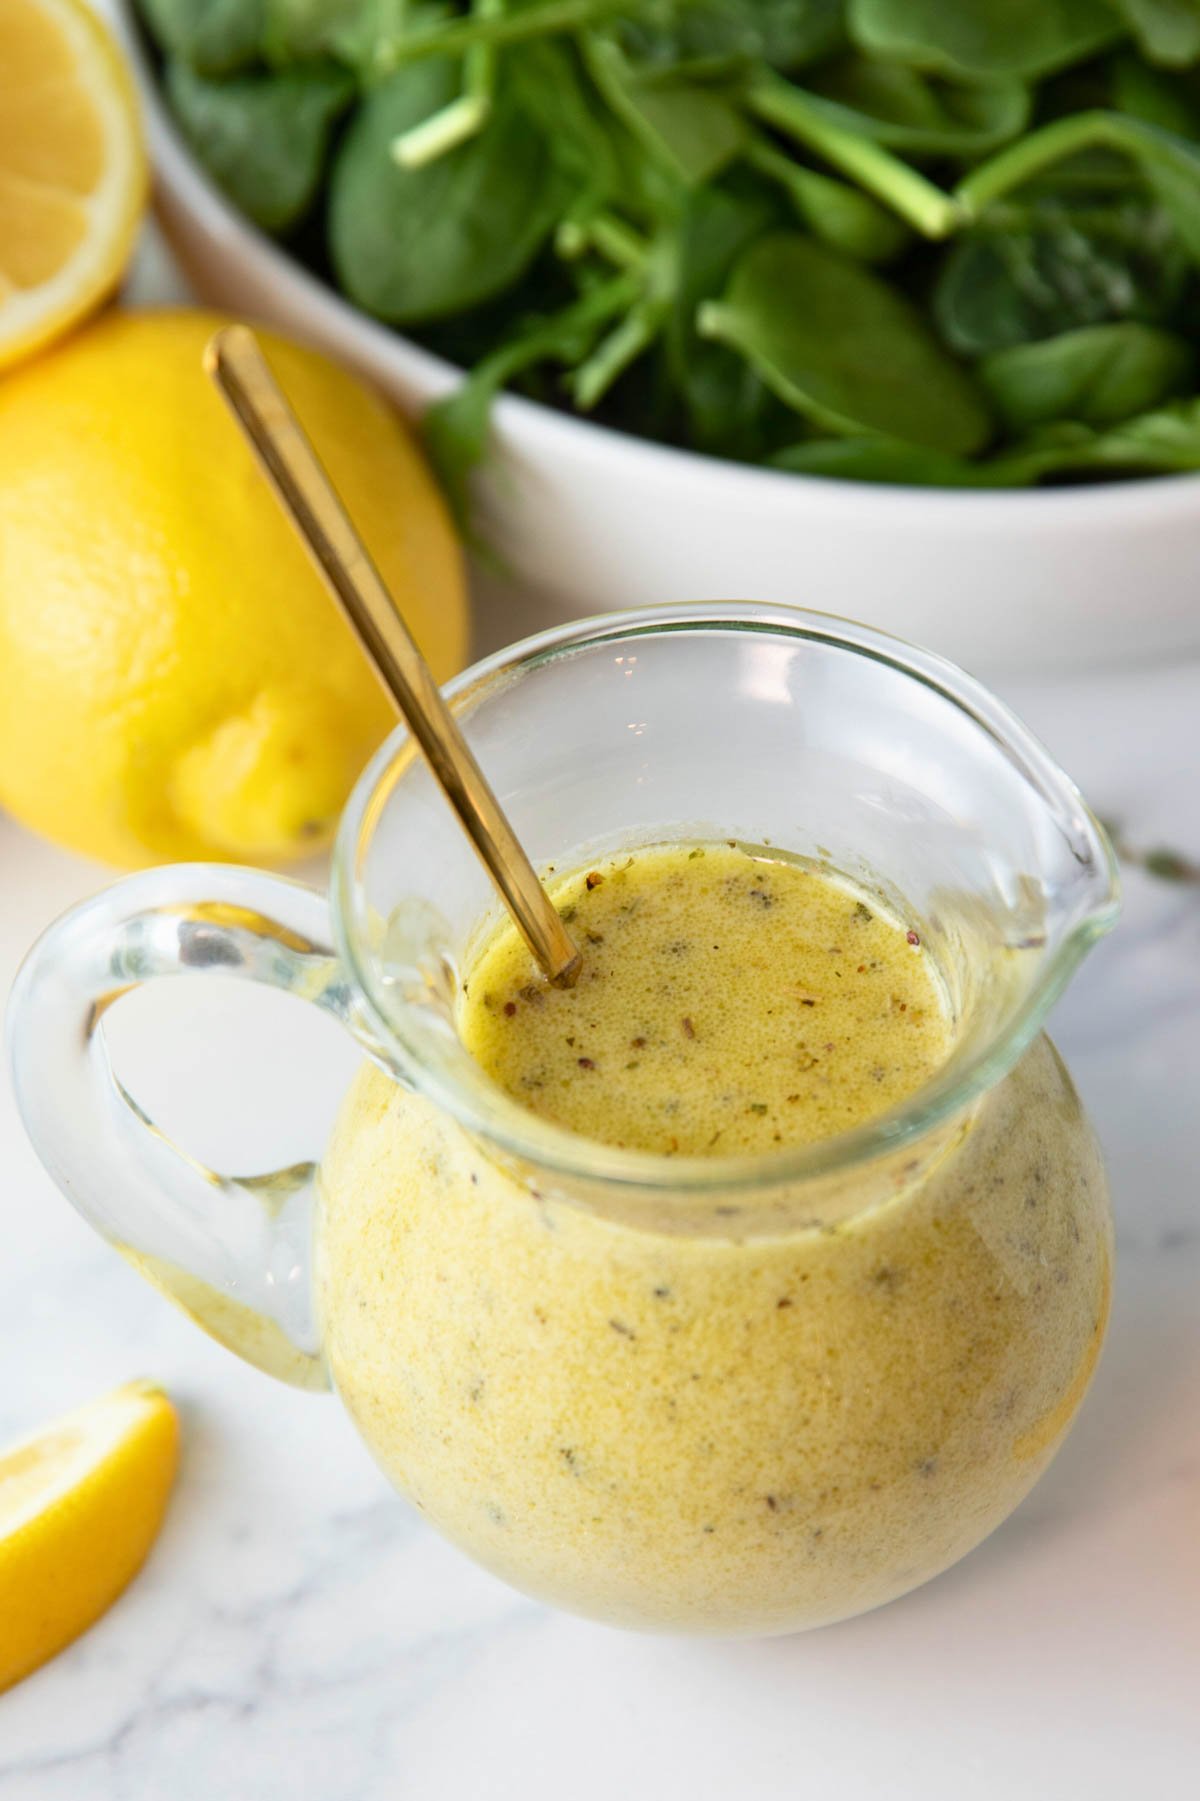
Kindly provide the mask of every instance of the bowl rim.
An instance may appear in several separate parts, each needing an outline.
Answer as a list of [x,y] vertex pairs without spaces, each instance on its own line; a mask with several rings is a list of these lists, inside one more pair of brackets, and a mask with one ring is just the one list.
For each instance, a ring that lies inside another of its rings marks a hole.
[[[973,531],[985,523],[1010,529],[1078,526],[1102,510],[1107,524],[1135,514],[1143,528],[1158,517],[1182,514],[1196,506],[1200,472],[1169,473],[1073,487],[967,490],[864,481],[778,470],[739,462],[639,437],[508,392],[500,394],[492,416],[500,439],[527,444],[532,433],[564,452],[608,458],[617,454],[640,467],[645,479],[664,472],[693,481],[721,481],[726,497],[733,486],[763,509],[775,510],[774,503],[817,497],[830,513],[861,515],[864,505],[912,524],[914,507],[924,507],[942,529]],[[236,241],[240,254],[277,285],[284,285],[331,329],[358,336],[373,359],[387,358],[409,382],[423,384],[430,400],[453,391],[465,371],[359,308],[248,219],[220,190],[186,143],[170,113],[145,44],[134,0],[116,0],[118,33],[138,79],[156,187],[196,218],[208,236]]]

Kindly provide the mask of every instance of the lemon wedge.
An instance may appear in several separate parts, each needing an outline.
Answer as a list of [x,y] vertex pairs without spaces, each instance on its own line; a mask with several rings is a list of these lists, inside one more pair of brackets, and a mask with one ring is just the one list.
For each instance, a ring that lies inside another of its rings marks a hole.
[[147,168],[133,84],[115,43],[83,0],[4,0],[0,8],[0,367],[41,347],[89,311],[118,281],[126,264],[147,191]]
[[178,1420],[168,1397],[152,1384],[134,1381],[65,1417],[0,1454],[0,1691],[19,1680],[73,1641],[110,1606],[140,1567],[160,1527],[178,1458]]

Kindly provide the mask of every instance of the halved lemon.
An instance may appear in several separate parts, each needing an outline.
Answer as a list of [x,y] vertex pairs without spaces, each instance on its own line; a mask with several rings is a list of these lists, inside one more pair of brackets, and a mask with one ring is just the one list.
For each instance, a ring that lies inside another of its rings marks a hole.
[[83,0],[0,0],[0,368],[46,344],[94,307],[118,282],[127,262],[147,191],[147,169],[134,87],[117,46]]
[[142,1564],[159,1530],[178,1460],[178,1420],[167,1395],[149,1382],[127,1384],[0,1454],[0,1691],[22,1678],[72,1642],[110,1606]]

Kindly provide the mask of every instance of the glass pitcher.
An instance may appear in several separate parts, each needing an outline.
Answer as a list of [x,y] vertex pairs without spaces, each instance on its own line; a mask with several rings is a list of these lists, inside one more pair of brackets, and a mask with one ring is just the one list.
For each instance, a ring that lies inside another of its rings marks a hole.
[[[627,613],[562,627],[479,664],[448,691],[469,738],[536,864],[564,870],[616,849],[669,840],[734,839],[812,857],[904,907],[937,961],[954,1023],[954,1052],[932,1081],[892,1111],[836,1138],[759,1157],[667,1158],[593,1142],[535,1116],[491,1083],[457,1039],[452,1002],[465,950],[496,906],[488,882],[406,733],[398,731],[363,774],[341,824],[329,897],[270,875],[216,866],[165,867],[123,880],[53,925],[25,962],[10,1005],[16,1097],[36,1149],[66,1195],[154,1283],[232,1350],[290,1382],[336,1390],[390,1478],[447,1536],[520,1589],[606,1621],[654,1629],[736,1634],[780,1632],[827,1622],[887,1601],[955,1562],[1015,1508],[1060,1444],[1094,1370],[1108,1315],[1112,1242],[1103,1167],[1066,1071],[1040,1028],[1050,1005],[1118,906],[1113,852],[1078,792],[1010,712],[947,662],[854,624],[794,609],[725,603]],[[104,1015],[138,983],[200,971],[249,978],[303,997],[342,1020],[367,1053],[323,1158],[246,1180],[204,1169],[155,1129],[109,1067]]]

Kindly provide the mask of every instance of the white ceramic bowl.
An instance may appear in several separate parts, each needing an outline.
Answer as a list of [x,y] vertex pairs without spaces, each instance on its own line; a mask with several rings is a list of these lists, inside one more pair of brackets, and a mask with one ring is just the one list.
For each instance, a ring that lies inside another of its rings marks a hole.
[[[765,471],[658,446],[506,396],[495,411],[494,451],[479,490],[485,531],[522,583],[562,613],[582,615],[624,605],[737,597],[796,603],[841,613],[933,648],[981,672],[1146,660],[1200,648],[1200,475],[1033,492],[958,492],[861,484]],[[458,371],[355,309],[241,217],[210,182],[176,132],[142,51],[130,43],[145,98],[160,223],[197,295],[224,309],[263,321],[334,353],[363,372],[414,416],[455,385]]]

